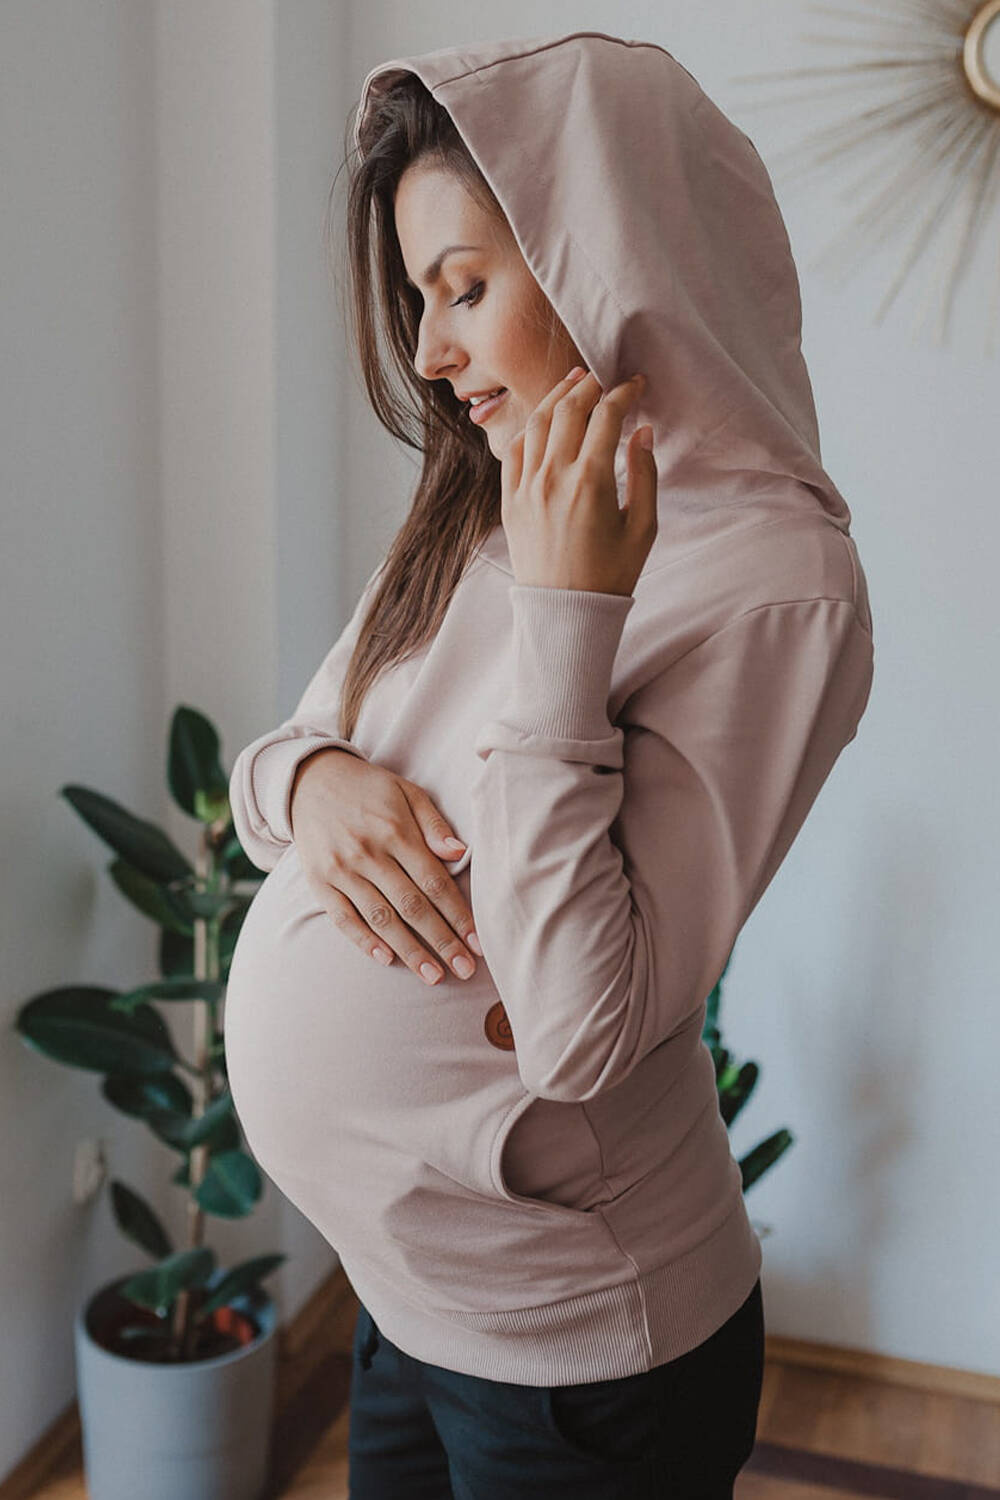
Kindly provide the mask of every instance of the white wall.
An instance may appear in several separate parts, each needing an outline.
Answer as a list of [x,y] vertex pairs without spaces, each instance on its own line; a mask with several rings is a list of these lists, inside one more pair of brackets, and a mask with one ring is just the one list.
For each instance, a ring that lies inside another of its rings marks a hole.
[[111,1145],[115,1173],[165,1202],[165,1152],[103,1103],[96,1079],[29,1053],[9,1024],[30,994],[71,982],[125,986],[151,976],[149,932],[129,913],[104,870],[111,856],[58,793],[64,783],[81,781],[156,817],[163,809],[164,676],[158,430],[152,14],[146,7],[6,4],[0,14],[0,150],[2,154],[0,399],[0,630],[5,711],[0,719],[3,837],[0,943],[4,957],[0,1059],[0,1306],[0,1388],[0,1472],[6,1472],[74,1395],[72,1320],[82,1293],[136,1263],[112,1221],[107,1199],[79,1208],[70,1199],[76,1139],[103,1134]]
[[[75,981],[126,988],[155,976],[155,932],[127,908],[105,873],[111,854],[56,793],[68,781],[92,786],[159,822],[192,854],[195,825],[170,805],[163,782],[167,731],[177,704],[193,704],[217,723],[227,766],[240,747],[286,713],[347,615],[360,579],[343,557],[342,342],[323,328],[324,299],[331,299],[321,228],[348,107],[343,88],[345,17],[332,5],[169,0],[161,4],[36,0],[0,9],[0,141],[5,195],[0,227],[4,325],[0,446],[3,456],[0,616],[5,713],[0,729],[7,856],[3,864],[4,1034],[0,1049],[0,1129],[10,1146],[0,1156],[0,1389],[0,1475],[8,1473],[75,1394],[71,1322],[78,1305],[96,1286],[146,1262],[115,1226],[106,1194],[80,1208],[70,1198],[75,1142],[102,1137],[113,1172],[151,1199],[180,1245],[185,1195],[168,1181],[177,1159],[102,1101],[98,1080],[30,1053],[9,1026],[20,1003],[40,990]],[[270,1185],[252,1220],[209,1224],[222,1263],[282,1248],[290,1259],[270,1282],[285,1318],[295,1313],[337,1258],[315,1230]],[[181,1048],[191,1044],[179,1006],[170,1018]]]
[[[321,228],[347,107],[341,83],[345,26],[336,8],[314,0],[292,6],[224,0],[164,0],[156,5],[157,159],[153,180],[158,222],[160,502],[163,521],[164,713],[185,702],[208,714],[219,728],[227,768],[241,747],[288,714],[349,612],[352,588],[343,557],[341,346],[324,311],[331,297]],[[268,1283],[284,1320],[293,1315],[338,1258],[319,1233],[269,1184],[264,1202],[249,1222],[209,1227],[222,1255],[230,1243],[234,1259],[279,1248],[290,1258]],[[178,813],[169,820],[179,839],[188,820]]]
[[[163,779],[166,728],[177,703],[195,704],[218,723],[225,758],[289,712],[403,514],[414,460],[390,447],[362,400],[324,264],[321,224],[349,113],[374,62],[486,36],[543,36],[588,27],[664,44],[753,138],[766,162],[815,123],[812,105],[754,110],[736,75],[834,60],[802,41],[807,15],[789,0],[726,0],[725,8],[625,5],[613,19],[596,3],[350,7],[315,1],[162,0],[159,4],[25,0],[0,9],[0,143],[5,191],[0,240],[4,295],[0,616],[5,714],[0,729],[6,845],[0,937],[6,957],[2,1013],[8,1022],[27,995],[73,980],[127,987],[152,976],[153,938],[110,886],[107,852],[56,793],[66,781],[92,785],[167,826],[190,850],[191,824],[168,809]],[[876,678],[867,715],[737,947],[723,999],[726,1042],[763,1067],[757,1093],[732,1131],[737,1155],[783,1124],[798,1140],[747,1201],[763,1224],[768,1331],[998,1374],[995,1167],[1000,1142],[991,1076],[998,1035],[990,919],[997,908],[996,647],[991,583],[998,538],[995,440],[997,361],[986,360],[971,280],[947,349],[910,333],[921,296],[904,298],[878,329],[872,314],[903,250],[868,264],[842,288],[808,265],[843,224],[849,205],[822,171],[779,196],[802,277],[805,347],[820,415],[824,459],[850,502],[875,614]],[[115,1172],[149,1195],[179,1236],[182,1196],[168,1182],[169,1155],[103,1103],[95,1080],[28,1053],[7,1024],[0,1056],[0,1188],[0,1302],[3,1312],[0,1474],[7,1473],[73,1396],[71,1318],[84,1295],[137,1262],[101,1199],[80,1209],[69,1199],[74,1145],[84,1135],[105,1138]],[[300,1306],[336,1257],[272,1188],[254,1218],[211,1235],[223,1257],[282,1247],[292,1258],[273,1283],[286,1317]]]

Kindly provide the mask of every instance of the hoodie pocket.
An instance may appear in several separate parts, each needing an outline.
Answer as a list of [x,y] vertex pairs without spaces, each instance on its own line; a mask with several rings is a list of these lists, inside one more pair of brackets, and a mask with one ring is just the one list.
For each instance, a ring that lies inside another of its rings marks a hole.
[[[503,1118],[494,1137],[491,1152],[491,1179],[498,1193],[508,1202],[535,1207],[553,1216],[584,1220],[613,1196],[600,1171],[600,1150],[581,1106],[554,1103],[525,1091]],[[533,1110],[532,1120],[520,1128],[517,1141],[511,1138],[528,1110]],[[555,1165],[547,1172],[543,1155]],[[552,1188],[547,1187],[546,1178],[553,1178]],[[528,1190],[518,1191],[517,1181]],[[531,1138],[537,1131],[537,1143]]]

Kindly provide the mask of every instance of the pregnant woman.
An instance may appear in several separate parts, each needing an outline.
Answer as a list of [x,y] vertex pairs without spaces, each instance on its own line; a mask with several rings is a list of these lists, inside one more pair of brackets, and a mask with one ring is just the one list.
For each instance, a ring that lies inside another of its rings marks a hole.
[[477,43],[383,63],[366,77],[355,119],[347,229],[354,323],[365,387],[379,420],[423,459],[408,515],[291,718],[240,751],[230,782],[236,831],[265,878],[244,923],[230,971],[225,1028],[230,1084],[248,1143],[264,1170],[331,1243],[360,1301],[352,1379],[349,1455],[352,1500],[727,1497],[754,1444],[764,1355],[760,1243],[749,1221],[703,1031],[707,996],[866,708],[873,672],[872,620],[847,504],[821,464],[815,409],[803,355],[798,277],[768,175],[752,144],[662,46],[584,31],[554,38]]

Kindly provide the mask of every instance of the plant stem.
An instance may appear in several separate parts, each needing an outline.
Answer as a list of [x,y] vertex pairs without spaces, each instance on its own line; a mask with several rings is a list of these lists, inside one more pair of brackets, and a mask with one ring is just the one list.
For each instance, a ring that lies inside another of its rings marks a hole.
[[[192,1093],[192,1118],[199,1118],[213,1099],[213,1071],[210,1050],[216,1027],[216,1005],[214,1001],[196,1000],[193,1023],[195,1060]],[[206,1173],[209,1155],[208,1143],[201,1143],[193,1148],[189,1156],[189,1193],[187,1207],[187,1249],[198,1248],[204,1241],[205,1215],[196,1195]],[[215,980],[220,974],[219,938],[220,918],[196,918],[194,922],[194,974],[196,978]],[[195,1330],[191,1289],[185,1289],[178,1294],[174,1306],[172,1330],[179,1359],[191,1359]],[[207,829],[203,827],[196,856],[196,875],[199,889],[214,893],[219,886],[219,873],[213,845]]]

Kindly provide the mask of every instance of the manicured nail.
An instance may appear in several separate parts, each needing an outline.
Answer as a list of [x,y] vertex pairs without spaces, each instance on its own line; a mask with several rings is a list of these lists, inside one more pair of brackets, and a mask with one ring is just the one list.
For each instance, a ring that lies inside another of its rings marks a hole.
[[480,941],[475,931],[470,931],[467,935],[466,940],[467,946],[479,956],[484,956]]
[[584,367],[577,365],[569,372],[566,378],[568,380],[575,380],[586,373]]
[[444,840],[445,847],[451,847],[457,850],[464,850],[466,847],[462,841],[454,837],[450,836]]
[[651,426],[647,424],[640,431],[638,439],[639,445],[647,451],[651,451],[653,446],[653,434]]

